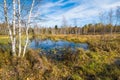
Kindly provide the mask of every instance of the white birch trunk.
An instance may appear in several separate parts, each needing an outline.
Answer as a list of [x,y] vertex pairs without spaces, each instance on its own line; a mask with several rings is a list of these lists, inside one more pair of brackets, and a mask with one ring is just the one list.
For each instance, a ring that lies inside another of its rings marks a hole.
[[18,0],[18,21],[19,33],[19,50],[18,55],[20,58],[21,54],[21,12],[20,14],[21,9],[20,0]]
[[4,11],[5,21],[7,25],[9,33],[9,35],[12,45],[12,53],[13,51],[13,38],[12,33],[8,20],[7,9],[6,0],[4,0]]
[[29,39],[29,35],[28,32],[29,28],[30,24],[29,26],[30,23],[31,15],[34,5],[35,0],[33,0],[31,8],[29,13],[27,25],[26,34],[26,41],[23,52],[23,58],[25,56],[26,50],[28,43]]
[[15,11],[16,7],[15,4],[16,0],[13,0],[13,49],[12,47],[13,51],[12,49],[13,53],[13,56],[16,56],[16,33],[15,26],[16,28],[15,22],[15,18],[16,12]]

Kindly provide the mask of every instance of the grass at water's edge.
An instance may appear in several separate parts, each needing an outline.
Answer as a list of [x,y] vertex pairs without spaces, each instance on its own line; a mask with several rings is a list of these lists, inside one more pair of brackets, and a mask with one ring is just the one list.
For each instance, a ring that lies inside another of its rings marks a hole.
[[[0,35],[0,44],[7,45],[9,42],[10,44],[10,39],[8,35]],[[21,38],[23,42],[26,38],[26,36],[22,35],[22,38]],[[32,38],[32,35],[29,35],[29,38]],[[16,38],[18,41],[18,36]]]

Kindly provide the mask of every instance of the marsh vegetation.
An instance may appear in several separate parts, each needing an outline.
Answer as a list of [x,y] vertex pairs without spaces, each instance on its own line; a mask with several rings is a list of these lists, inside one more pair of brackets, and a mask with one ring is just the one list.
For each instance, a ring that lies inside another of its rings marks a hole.
[[[29,49],[27,52],[26,57],[22,58],[20,58],[14,57],[7,53],[10,53],[10,49],[9,51],[8,48],[3,48],[5,47],[0,48],[1,52],[0,57],[0,65],[1,63],[0,70],[0,77],[1,79],[10,80],[18,80],[16,79],[24,80],[28,79],[37,80],[35,79],[44,80],[108,80],[116,80],[120,78],[120,35],[118,34],[117,33],[116,38],[111,39],[110,37],[109,41],[107,37],[106,36],[107,41],[103,41],[100,36],[94,36],[90,37],[87,35],[81,36],[84,38],[88,39],[86,43],[89,44],[89,49],[86,50],[82,48],[78,47],[74,52],[69,48],[64,47],[63,50],[58,53],[63,55],[61,55],[55,54],[57,50],[58,49],[52,51],[51,49],[51,53],[53,55],[47,55],[43,53],[41,48],[35,50],[33,47],[33,49],[29,48]],[[56,40],[61,39],[60,35],[59,37],[58,35]],[[79,39],[76,37],[74,37],[74,40],[72,39],[70,40],[76,41],[75,39]],[[51,39],[55,37],[51,35]],[[62,39],[65,40],[66,40],[66,36],[65,38]],[[72,35],[68,36],[67,37],[68,38]],[[1,39],[5,39],[3,38],[1,37]],[[80,42],[82,41],[78,41],[78,43]],[[43,43],[41,44],[44,44],[44,40]],[[39,53],[42,52],[42,54]]]

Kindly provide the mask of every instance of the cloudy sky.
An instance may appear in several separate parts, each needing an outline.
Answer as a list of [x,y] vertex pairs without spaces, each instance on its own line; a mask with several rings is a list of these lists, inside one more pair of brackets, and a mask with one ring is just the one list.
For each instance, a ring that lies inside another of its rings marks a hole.
[[34,16],[40,16],[43,20],[44,18],[44,20],[37,23],[38,24],[45,26],[52,26],[57,25],[61,26],[63,23],[63,19],[65,19],[67,25],[74,25],[76,24],[78,26],[82,26],[88,23],[97,23],[99,20],[98,16],[100,12],[106,11],[110,9],[114,9],[117,7],[115,6],[120,6],[120,0],[43,0],[43,2],[39,7],[39,8]]
[[[34,23],[35,24],[47,27],[52,27],[56,25],[60,26],[59,27],[63,25],[63,18],[66,23],[66,25],[71,26],[76,26],[74,25],[81,26],[82,26],[86,24],[93,23],[98,23],[99,21],[99,13],[107,11],[111,9],[115,10],[117,6],[120,6],[120,0],[43,0],[40,2],[35,2],[39,4],[36,6],[35,4],[35,6],[32,13],[32,17],[36,17],[40,20],[37,20],[37,19],[33,21]],[[32,2],[32,0],[21,0],[21,3],[24,3],[24,1],[28,1],[25,3],[27,4],[25,5],[29,7],[29,10]],[[0,6],[0,17],[4,18],[3,17],[4,13],[1,11],[2,9]],[[7,0],[7,2],[11,2],[10,3],[12,7],[12,3],[12,0]],[[11,15],[13,14],[9,14],[8,14],[11,21],[12,16]],[[3,4],[3,0],[0,0],[0,3]],[[28,14],[26,17],[21,17],[23,18],[21,19],[29,17],[28,16]],[[12,13],[11,10],[12,12],[12,8],[11,6],[10,12]],[[35,0],[38,1],[40,0]],[[24,12],[25,14],[25,11]]]

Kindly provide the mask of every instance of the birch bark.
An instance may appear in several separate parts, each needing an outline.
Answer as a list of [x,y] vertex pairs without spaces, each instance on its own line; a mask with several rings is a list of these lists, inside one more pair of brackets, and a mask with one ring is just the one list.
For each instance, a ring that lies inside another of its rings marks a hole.
[[29,26],[31,18],[31,14],[34,6],[35,0],[33,0],[31,8],[29,14],[27,23],[26,36],[26,41],[23,52],[23,58],[25,56],[26,50],[28,44],[29,38],[29,36],[28,32],[30,24]]
[[16,27],[15,22],[16,10],[15,12],[16,7],[15,4],[16,0],[13,0],[13,46],[12,50],[13,52],[13,56],[16,56],[16,29],[15,31]]
[[21,11],[20,13],[21,9],[20,0],[18,0],[18,22],[19,34],[18,32],[19,40],[19,50],[18,55],[20,58],[21,54]]
[[7,25],[9,33],[10,41],[11,39],[12,49],[12,53],[13,51],[13,38],[12,31],[9,24],[8,17],[7,7],[6,0],[4,0],[4,12],[5,22]]

